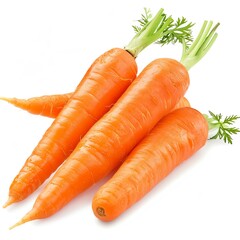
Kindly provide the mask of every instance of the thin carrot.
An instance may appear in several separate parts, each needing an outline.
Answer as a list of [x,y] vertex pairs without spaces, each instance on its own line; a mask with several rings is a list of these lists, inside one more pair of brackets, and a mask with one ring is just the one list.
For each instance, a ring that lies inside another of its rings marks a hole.
[[155,186],[175,168],[181,163],[192,155],[205,145],[208,135],[208,126],[207,122],[201,113],[194,109],[190,108],[182,108],[174,111],[162,119],[151,132],[148,136],[145,137],[130,154],[111,179],[100,188],[94,196],[92,203],[92,209],[97,218],[103,221],[112,221],[142,198]]
[[[150,132],[160,119],[169,113],[184,95],[189,85],[189,77],[187,69],[179,62],[174,59],[156,59],[146,66],[143,70],[116,103],[88,132],[79,143],[75,149],[65,162],[60,167],[38,197],[31,211],[19,222],[13,226],[17,226],[31,220],[49,217],[55,213],[63,207],[75,197],[101,179],[121,164],[123,160],[138,143]],[[188,69],[195,64],[191,55],[191,66],[188,64]],[[206,36],[197,45],[205,44]],[[196,61],[198,61],[198,54],[195,54]],[[208,43],[211,45],[215,38]],[[206,50],[210,48],[207,43]],[[213,27],[213,32],[217,29]]]
[[[210,118],[203,115],[193,108],[185,107],[176,110],[164,117],[155,127],[148,136],[147,136],[137,145],[111,179],[101,187],[93,197],[92,206],[93,211],[96,217],[103,221],[112,221],[141,199],[164,178],[172,172],[177,166],[190,157],[206,144],[208,137],[208,132],[211,128],[208,127],[211,122],[216,121],[216,115]],[[231,116],[224,119],[228,119],[228,123],[225,123],[232,134],[236,134],[240,130],[235,128],[228,127],[239,117],[235,116]],[[224,134],[229,143],[232,143],[231,139],[228,139],[229,132],[225,132]],[[214,128],[221,129],[221,123],[217,127],[215,122]]]
[[[48,117],[52,118],[56,118],[68,101],[73,93],[68,93],[64,94],[46,95],[43,96],[35,97],[33,97],[28,99],[12,98],[6,98],[4,97],[0,98],[0,100],[3,100],[23,110],[25,110],[32,114],[34,114]],[[189,101],[185,98],[184,98],[178,103],[185,105],[185,101]],[[112,106],[108,106],[110,110]]]
[[0,100],[3,100],[19,108],[27,111],[32,114],[40,115],[52,118],[56,118],[68,101],[73,93],[67,93],[65,94],[45,95],[44,96],[34,97],[28,99],[12,98],[0,97]]
[[46,132],[14,180],[10,187],[9,198],[4,207],[5,207],[15,202],[23,200],[39,187],[61,164],[70,154],[76,146],[79,141],[86,133],[108,110],[111,105],[115,103],[135,78],[137,70],[135,59],[140,52],[149,45],[159,39],[169,40],[167,36],[171,32],[171,39],[176,31],[179,38],[179,31],[182,32],[182,37],[189,35],[191,24],[185,27],[181,26],[178,28],[172,28],[173,19],[165,15],[162,8],[156,15],[146,26],[141,29],[124,49],[115,48],[108,51],[96,59],[85,75],[66,105]]

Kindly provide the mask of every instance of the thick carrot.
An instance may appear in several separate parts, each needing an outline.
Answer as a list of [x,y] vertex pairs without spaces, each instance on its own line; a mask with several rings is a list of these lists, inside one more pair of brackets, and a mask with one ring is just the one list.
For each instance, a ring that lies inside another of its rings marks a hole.
[[56,118],[68,101],[73,93],[67,93],[65,94],[45,95],[44,96],[34,97],[28,99],[12,98],[1,97],[0,100],[3,100],[19,108],[27,111],[32,114],[40,115],[52,118]]
[[93,199],[92,206],[94,214],[100,219],[104,221],[110,221],[116,218],[142,198],[156,185],[183,161],[187,159],[205,145],[208,137],[208,123],[201,113],[194,109],[188,107],[175,110],[162,119],[155,127],[148,136],[145,137],[130,154],[111,179],[98,190]]
[[[126,49],[115,48],[108,51],[96,59],[85,75],[66,105],[46,132],[14,180],[10,187],[9,198],[4,207],[5,207],[15,202],[23,200],[39,187],[60,165],[69,155],[74,149],[79,141],[86,133],[108,110],[111,105],[115,103],[135,78],[137,70],[135,59],[140,52],[146,47],[160,38],[166,37],[171,32],[177,31],[179,34],[179,29],[175,29],[171,30],[173,19],[165,15],[162,8],[151,21],[139,32],[135,36],[125,48]],[[186,33],[184,29],[183,35]]]
[[[103,221],[112,221],[141,199],[165,177],[171,173],[177,166],[197,152],[200,148],[204,146],[208,138],[208,133],[214,128],[223,135],[216,134],[212,139],[220,138],[229,143],[232,143],[231,135],[240,132],[240,129],[230,126],[240,117],[235,115],[229,116],[222,120],[222,114],[216,115],[210,112],[210,117],[205,114],[203,115],[195,109],[189,107],[185,107],[176,110],[164,117],[144,139],[137,145],[111,179],[101,187],[93,197],[92,206],[93,211],[97,218]],[[185,104],[183,100],[181,104]]]
[[[146,66],[143,70],[116,103],[88,132],[79,143],[72,153],[60,167],[38,197],[31,211],[16,224],[13,227],[17,226],[31,220],[45,218],[51,216],[63,207],[75,197],[101,179],[121,164],[123,160],[138,143],[150,132],[160,119],[170,112],[184,95],[189,85],[189,76],[186,68],[179,62],[175,60],[166,58],[162,59],[156,59]],[[201,43],[205,44],[206,36],[204,36],[204,42],[202,38],[197,47],[201,47]],[[187,67],[189,68],[194,65],[193,58],[191,55],[192,64]],[[199,57],[196,53],[196,61],[199,61]],[[207,43],[206,48],[210,48]],[[213,39],[209,44],[212,45]],[[195,51],[198,53],[202,51]]]

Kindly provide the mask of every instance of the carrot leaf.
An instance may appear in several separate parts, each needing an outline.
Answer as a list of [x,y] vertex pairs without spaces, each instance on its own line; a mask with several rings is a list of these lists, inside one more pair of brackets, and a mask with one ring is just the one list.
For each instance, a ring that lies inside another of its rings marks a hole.
[[135,57],[145,48],[154,42],[162,45],[162,46],[166,44],[178,42],[178,41],[182,43],[184,38],[187,43],[192,40],[191,31],[193,24],[187,22],[186,18],[179,19],[175,22],[172,17],[165,14],[163,9],[160,9],[156,15],[152,19],[152,15],[150,10],[144,7],[144,12],[141,16],[141,20],[137,20],[138,25],[132,26],[136,34],[130,42],[125,48],[125,49]]
[[146,26],[152,18],[152,14],[150,9],[148,8],[144,8],[144,12],[145,13],[141,14],[141,19],[137,20],[137,21],[139,25],[134,25],[132,26],[135,32],[136,33],[140,32],[144,26]]
[[[171,43],[175,43],[178,42],[182,43],[184,37],[187,47],[193,40],[192,32],[191,28],[192,28],[194,24],[190,22],[189,24],[187,20],[185,17],[181,17],[183,18],[178,18],[176,22],[171,23],[165,31],[164,30],[165,35],[160,39],[155,42],[155,43],[163,45]],[[149,23],[152,18],[151,10],[146,8],[144,8],[144,13],[141,15],[141,19],[137,20],[137,21],[139,25],[134,25],[132,26],[135,32],[136,33],[140,32],[143,28],[145,26]],[[166,18],[166,14],[163,14],[165,18]],[[161,26],[162,25],[158,26],[161,27]]]
[[240,129],[233,126],[232,126],[235,122],[236,120],[240,118],[240,116],[235,115],[225,116],[227,117],[223,118],[222,114],[214,114],[213,112],[209,111],[210,116],[205,114],[204,115],[208,123],[209,129],[209,131],[214,131],[215,133],[214,135],[209,138],[212,139],[224,139],[222,140],[226,143],[232,144],[233,138],[232,140],[232,135],[240,132]]
[[204,22],[201,28],[197,37],[193,42],[191,46],[188,46],[189,40],[183,38],[183,50],[182,55],[181,62],[188,70],[202,59],[205,55],[210,49],[214,43],[218,35],[216,32],[217,29],[220,24],[221,23],[217,23],[212,29],[213,22],[211,21],[204,21]]
[[194,24],[190,22],[189,24],[187,20],[185,17],[181,17],[183,18],[178,18],[176,22],[172,23],[168,30],[167,30],[165,34],[160,40],[156,41],[157,44],[161,44],[162,46],[166,44],[172,43],[176,43],[178,42],[183,43],[183,38],[185,41],[186,47],[188,48],[190,44],[193,40],[192,32],[192,28]]

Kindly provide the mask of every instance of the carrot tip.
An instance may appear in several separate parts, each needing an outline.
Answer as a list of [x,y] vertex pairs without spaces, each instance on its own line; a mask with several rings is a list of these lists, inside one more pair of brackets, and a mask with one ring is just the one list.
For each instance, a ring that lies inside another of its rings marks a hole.
[[15,224],[10,227],[9,226],[9,230],[11,230],[16,227],[25,223],[27,221],[24,221],[23,219],[21,220]]
[[0,100],[6,101],[9,102],[10,100],[10,98],[5,97],[1,97],[0,95]]
[[3,208],[5,208],[14,203],[15,201],[16,200],[12,197],[10,195],[7,201],[3,206]]

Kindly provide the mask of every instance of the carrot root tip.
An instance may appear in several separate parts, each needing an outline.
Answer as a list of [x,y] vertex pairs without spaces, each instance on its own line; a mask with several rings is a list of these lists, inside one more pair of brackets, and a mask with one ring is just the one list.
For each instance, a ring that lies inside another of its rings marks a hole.
[[98,215],[102,216],[106,216],[105,211],[105,209],[101,207],[97,207],[96,212],[97,210]]
[[1,100],[8,102],[11,102],[11,98],[4,97],[0,97],[0,101]]
[[15,224],[10,227],[9,226],[9,230],[11,230],[16,227],[25,223],[27,221],[24,221],[23,219],[21,220]]
[[3,206],[3,208],[5,208],[14,203],[15,201],[16,200],[12,197],[10,195],[7,201]]

